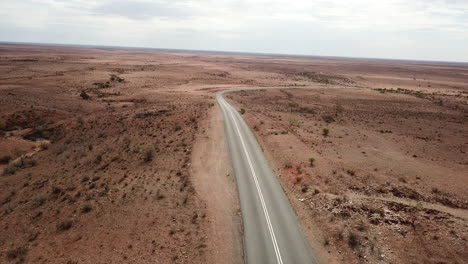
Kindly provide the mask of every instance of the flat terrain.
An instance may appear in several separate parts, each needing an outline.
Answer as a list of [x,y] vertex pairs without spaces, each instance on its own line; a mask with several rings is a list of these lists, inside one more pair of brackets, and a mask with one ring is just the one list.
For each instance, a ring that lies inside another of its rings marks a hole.
[[299,88],[239,92],[230,96],[231,102],[247,111],[244,115],[270,161],[311,243],[326,262],[345,263],[461,263],[467,258],[468,152],[468,65],[458,64],[306,57],[271,56],[122,49],[0,44],[0,263],[201,263],[242,263],[242,234],[237,192],[224,141],[220,114],[214,99],[214,92],[233,87],[291,86]]
[[244,115],[276,168],[276,172],[311,238],[333,257],[339,256],[337,262],[400,263],[463,263],[468,257],[468,187],[467,183],[468,171],[468,98],[462,95],[416,93],[408,90],[395,90],[391,91],[335,88],[329,88],[259,90],[237,92],[229,97],[246,111]]

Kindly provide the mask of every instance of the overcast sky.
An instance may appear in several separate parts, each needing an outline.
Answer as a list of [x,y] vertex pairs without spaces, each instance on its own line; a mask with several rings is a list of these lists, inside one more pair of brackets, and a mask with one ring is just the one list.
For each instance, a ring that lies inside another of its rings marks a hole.
[[386,58],[458,61],[468,62],[468,0],[131,0],[0,0],[0,41],[38,42],[51,43],[109,45],[185,49],[216,50],[273,53]]

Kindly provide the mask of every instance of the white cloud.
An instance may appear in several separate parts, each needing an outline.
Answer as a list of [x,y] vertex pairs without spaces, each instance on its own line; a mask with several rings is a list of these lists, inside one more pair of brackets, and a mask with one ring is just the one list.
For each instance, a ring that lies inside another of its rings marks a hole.
[[103,0],[3,0],[0,4],[0,40],[10,41],[55,42],[60,43],[74,41],[84,44],[151,46],[164,48],[209,49],[328,55],[394,57],[423,59],[468,60],[468,1],[462,0],[353,0],[298,0],[294,1],[276,0]]

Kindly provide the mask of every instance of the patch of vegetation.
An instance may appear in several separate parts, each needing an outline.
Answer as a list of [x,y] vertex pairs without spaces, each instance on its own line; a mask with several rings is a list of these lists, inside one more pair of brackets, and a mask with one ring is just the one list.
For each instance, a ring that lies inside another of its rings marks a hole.
[[144,153],[144,154],[143,158],[144,162],[148,162],[152,161],[154,156],[154,152],[153,149],[147,149]]
[[383,134],[390,133],[394,133],[390,130],[380,130],[379,132]]
[[125,79],[118,76],[119,75],[112,74],[110,78],[110,81],[124,82],[125,80]]
[[81,212],[84,213],[88,213],[92,211],[92,207],[90,205],[86,205],[82,207]]
[[73,222],[71,221],[64,221],[60,223],[57,227],[57,231],[59,232],[63,232],[69,230],[73,227]]
[[361,232],[365,232],[367,229],[367,228],[363,222],[361,222],[357,228],[357,230]]
[[343,113],[344,112],[344,108],[341,104],[337,103],[339,104],[336,104],[334,108],[335,112],[335,116],[339,116],[338,115]]
[[315,158],[311,157],[309,159],[310,166],[313,167],[315,164]]
[[352,232],[348,235],[348,246],[353,249],[356,249],[360,244],[358,235]]
[[299,127],[301,124],[301,122],[297,117],[293,116],[289,116],[288,118],[288,122],[290,126]]
[[37,165],[37,162],[33,159],[31,157],[23,156],[14,162],[10,164],[4,169],[3,174],[4,176],[11,175],[12,175],[21,170],[27,168],[33,167]]
[[323,136],[326,137],[328,136],[330,132],[329,128],[323,128],[322,133]]
[[107,88],[111,87],[110,82],[108,81],[104,83],[100,82],[96,82],[92,84],[96,86],[100,89]]
[[10,155],[7,155],[0,157],[0,164],[8,164],[12,158]]
[[4,131],[8,129],[6,128],[8,127],[6,121],[2,119],[0,119],[0,131]]
[[328,115],[323,115],[322,118],[326,123],[331,123],[335,121],[336,120],[332,117],[334,116]]
[[96,157],[95,162],[96,163],[98,164],[99,163],[102,161],[102,154],[98,154]]
[[43,141],[39,144],[39,148],[42,150],[47,150],[49,147],[50,143],[47,141]]
[[318,82],[319,83],[335,85],[340,84],[353,84],[356,82],[346,77],[335,75],[326,75],[321,73],[311,72],[301,72],[296,75],[298,75],[308,79],[314,82]]
[[138,118],[144,118],[158,116],[162,115],[169,112],[169,110],[163,109],[164,110],[152,111],[146,111],[141,113],[137,113],[136,116]]
[[304,113],[310,114],[314,114],[316,113],[314,109],[309,107],[300,107],[296,109],[295,112]]
[[399,88],[395,89],[391,88],[390,89],[384,88],[375,88],[377,89],[372,89],[381,93],[390,93],[405,94],[414,96],[420,98],[422,98],[426,97],[426,93],[425,95],[422,91],[416,91],[407,89]]
[[13,261],[17,261],[17,263],[23,263],[28,252],[28,249],[24,247],[18,247],[18,248],[7,251],[7,253],[6,255],[8,260]]
[[293,96],[293,94],[283,89],[280,89],[280,92],[284,93],[288,98],[292,98]]
[[34,209],[38,208],[45,204],[47,202],[47,198],[43,196],[39,196],[35,198],[32,201],[31,207]]
[[80,94],[80,97],[84,100],[89,100],[92,98],[84,91],[83,90]]
[[243,108],[241,108],[239,112],[241,115],[245,114],[246,110]]

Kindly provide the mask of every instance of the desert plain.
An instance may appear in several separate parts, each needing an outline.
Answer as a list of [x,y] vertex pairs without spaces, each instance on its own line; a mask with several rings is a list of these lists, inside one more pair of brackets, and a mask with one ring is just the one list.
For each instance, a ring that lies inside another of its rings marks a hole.
[[459,63],[295,56],[141,49],[1,43],[0,51],[0,263],[243,263],[241,210],[223,131],[222,116],[214,98],[215,92],[235,88],[248,89],[227,94],[228,101],[238,108],[259,142],[287,196],[314,251],[324,263],[464,263],[468,256],[468,64]]

